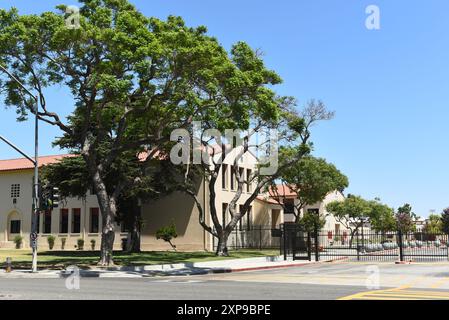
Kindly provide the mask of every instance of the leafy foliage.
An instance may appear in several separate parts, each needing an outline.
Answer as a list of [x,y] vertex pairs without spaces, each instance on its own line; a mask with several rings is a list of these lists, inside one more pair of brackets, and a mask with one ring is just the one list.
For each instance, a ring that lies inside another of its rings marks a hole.
[[442,214],[441,216],[442,226],[442,230],[445,234],[449,234],[449,208],[445,208],[447,209],[444,209]]
[[176,247],[172,242],[173,239],[177,238],[178,234],[177,233],[176,227],[173,221],[170,225],[162,227],[156,232],[156,237],[158,240],[161,239],[169,243],[174,250],[176,251]]
[[439,234],[441,233],[443,228],[442,217],[441,215],[433,214],[431,214],[428,218],[424,227],[424,232],[431,234]]
[[299,224],[307,231],[312,232],[315,230],[319,230],[324,227],[326,221],[325,217],[322,216],[317,213],[310,211],[306,211],[303,215],[299,221]]
[[[72,151],[80,158],[66,160],[49,175],[49,180],[61,182],[65,194],[81,194],[84,189],[94,186],[104,223],[100,264],[112,263],[111,255],[114,235],[114,221],[117,216],[117,201],[137,180],[142,179],[142,167],[151,167],[156,152],[165,153],[171,148],[170,134],[174,128],[188,128],[193,120],[202,120],[207,126],[219,129],[247,129],[254,119],[276,124],[282,112],[281,106],[292,104],[290,98],[277,96],[271,87],[281,82],[280,76],[266,68],[258,53],[243,42],[237,42],[228,53],[214,37],[209,36],[204,26],[189,28],[180,17],[171,16],[165,21],[145,16],[126,0],[80,0],[80,29],[66,28],[64,17],[65,5],[57,7],[62,13],[47,12],[37,15],[19,15],[16,9],[0,10],[0,63],[7,66],[10,72],[27,86],[37,91],[41,108],[39,119],[59,128],[63,134],[54,142],[58,146]],[[10,78],[1,79],[0,87],[6,106],[17,108],[18,120],[23,120],[34,107],[33,103]],[[45,102],[46,92],[55,86],[62,86],[69,89],[74,99],[74,107],[66,121]],[[70,178],[61,179],[65,169]],[[144,153],[148,154],[146,159],[138,159]]]
[[[298,203],[296,210],[297,217],[299,220],[299,213],[304,206],[316,204],[324,199],[329,192],[336,191],[343,192],[344,189],[347,188],[349,183],[347,177],[340,172],[333,164],[327,163],[325,159],[306,156],[297,161],[292,163],[284,168],[280,174],[283,184],[297,195]],[[282,148],[281,158],[283,163],[288,163],[296,153],[289,148]],[[282,199],[284,194],[275,194],[276,199]],[[276,185],[272,182],[271,189],[277,191]]]
[[55,236],[51,235],[50,234],[47,238],[48,246],[49,244],[49,249],[52,250],[54,248],[55,240],[56,239]]
[[398,229],[405,233],[406,232],[415,231],[416,227],[414,223],[414,217],[416,217],[415,213],[412,212],[412,208],[410,204],[404,204],[404,205],[398,208],[396,215],[395,214]]
[[20,249],[22,247],[23,241],[23,237],[19,235],[16,235],[13,240],[14,244],[15,242],[15,247],[16,249]]
[[370,201],[364,199],[358,196],[349,195],[344,201],[337,201],[329,203],[326,207],[327,211],[335,216],[335,218],[354,233],[356,231],[361,227],[363,221],[369,222],[374,230],[384,232],[394,230],[395,224],[393,210],[384,204],[380,203],[379,199],[377,199]]

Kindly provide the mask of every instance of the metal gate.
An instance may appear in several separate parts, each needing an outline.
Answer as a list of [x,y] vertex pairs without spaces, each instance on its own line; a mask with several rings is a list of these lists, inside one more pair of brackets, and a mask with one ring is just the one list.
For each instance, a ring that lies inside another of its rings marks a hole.
[[293,260],[307,260],[311,261],[312,257],[312,235],[297,224],[291,223],[286,223],[281,226],[282,233],[281,244],[281,252],[284,256],[284,260],[287,260],[288,257],[292,257]]

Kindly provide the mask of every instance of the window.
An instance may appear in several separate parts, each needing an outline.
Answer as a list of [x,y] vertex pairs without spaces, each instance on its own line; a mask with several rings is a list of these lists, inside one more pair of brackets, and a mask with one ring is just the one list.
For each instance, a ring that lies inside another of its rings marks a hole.
[[294,214],[294,199],[284,199],[284,213],[287,214]]
[[67,209],[61,209],[60,212],[60,233],[68,233],[69,212],[69,210]]
[[231,166],[231,190],[235,190],[236,181],[234,180],[236,180],[235,175],[235,167],[233,166]]
[[279,228],[280,220],[280,210],[276,209],[272,209],[272,218],[271,223],[272,229],[275,229]]
[[250,206],[247,213],[245,217],[246,217],[246,228],[249,232],[251,230],[252,226],[252,206]]
[[251,169],[247,169],[246,172],[247,172],[246,175],[247,188],[247,192],[252,192],[252,183],[251,179],[252,171]]
[[[243,217],[239,220],[239,224],[238,227],[241,232],[243,229],[243,223],[242,221],[247,217]],[[243,207],[244,207],[243,205],[239,205],[239,213],[242,213],[243,211]]]
[[[240,180],[245,181],[245,176],[244,178],[245,170],[244,168],[239,168],[239,174]],[[244,191],[243,188],[242,186],[242,191]]]
[[81,219],[81,209],[77,208],[76,209],[72,209],[72,227],[71,232],[74,233],[80,233]]
[[21,229],[21,221],[19,220],[11,220],[10,223],[10,234],[19,234]]
[[222,225],[223,227],[226,226],[226,221],[227,221],[226,217],[226,213],[228,208],[228,204],[227,203],[223,203],[222,206]]
[[222,188],[224,189],[228,189],[228,178],[227,180],[228,174],[228,165],[224,164],[222,166]]
[[[240,220],[239,225],[240,230],[246,229],[247,231],[251,230],[252,220],[252,206],[250,206],[244,217]],[[243,210],[244,205],[240,205],[240,214]]]
[[124,222],[126,221],[122,221],[120,224],[122,234],[123,233],[130,232],[130,229],[127,223]]
[[335,233],[337,236],[340,235],[340,224],[335,224]]
[[20,196],[20,184],[12,184],[11,187],[11,198],[19,198]]
[[90,227],[89,232],[92,233],[98,233],[99,231],[99,208],[91,208],[90,211]]
[[50,234],[51,232],[51,218],[52,216],[51,211],[46,211],[43,216],[43,233],[46,234]]
[[307,209],[307,212],[310,214],[314,214],[319,215],[319,209]]

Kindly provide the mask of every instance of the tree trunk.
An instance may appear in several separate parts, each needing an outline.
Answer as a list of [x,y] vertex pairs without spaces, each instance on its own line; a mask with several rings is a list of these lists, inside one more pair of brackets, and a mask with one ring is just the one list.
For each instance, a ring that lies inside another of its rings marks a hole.
[[114,230],[107,230],[103,229],[101,240],[101,251],[100,249],[101,256],[98,265],[103,266],[109,266],[113,265],[113,245],[115,238],[115,234]]
[[103,266],[108,266],[113,265],[113,246],[115,238],[115,230],[114,219],[117,211],[115,199],[109,197],[107,193],[105,185],[99,176],[99,172],[94,175],[94,184],[103,222],[101,241],[100,260],[98,265]]
[[218,243],[216,253],[217,256],[225,256],[225,257],[229,256],[227,245],[227,241],[229,236],[230,235],[225,232],[222,232],[224,233],[218,235]]
[[353,239],[357,230],[356,228],[355,230],[351,232],[351,234],[349,242],[349,248],[352,249],[353,241]]
[[127,251],[131,253],[137,253],[141,252],[141,207],[133,202],[132,211],[133,209],[133,219],[131,227],[130,236],[127,247]]

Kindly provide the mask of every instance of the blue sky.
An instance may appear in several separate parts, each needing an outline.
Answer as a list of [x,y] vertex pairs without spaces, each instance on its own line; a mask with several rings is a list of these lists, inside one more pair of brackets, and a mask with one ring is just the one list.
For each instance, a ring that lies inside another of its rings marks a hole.
[[[181,15],[190,26],[206,25],[211,35],[216,36],[227,49],[240,39],[264,51],[266,64],[282,76],[284,83],[277,88],[278,93],[297,97],[301,105],[311,98],[323,100],[329,108],[337,113],[334,120],[321,124],[314,129],[315,154],[327,158],[349,177],[350,187],[347,192],[369,198],[380,197],[382,201],[395,208],[408,201],[419,215],[426,216],[432,208],[438,211],[449,205],[449,177],[448,162],[449,156],[447,123],[449,116],[449,3],[445,0],[413,1],[397,0],[311,0],[271,1],[241,0],[215,1],[193,0],[133,0],[134,4],[146,15],[164,18],[170,14]],[[4,110],[1,105],[0,132],[32,153],[32,122],[16,123],[14,110]],[[0,0],[0,8],[18,7],[21,13],[38,13],[50,10],[65,0],[28,1],[22,0]],[[74,104],[70,96],[63,88],[52,88],[47,101],[53,109],[67,113]],[[42,125],[40,142],[42,154],[55,154],[61,152],[51,148],[51,142],[60,132],[46,125]],[[381,30],[369,30],[365,28],[365,8],[371,4],[378,5],[381,15]],[[15,158],[16,153],[0,144],[0,158]],[[77,4],[73,1],[64,4]]]

